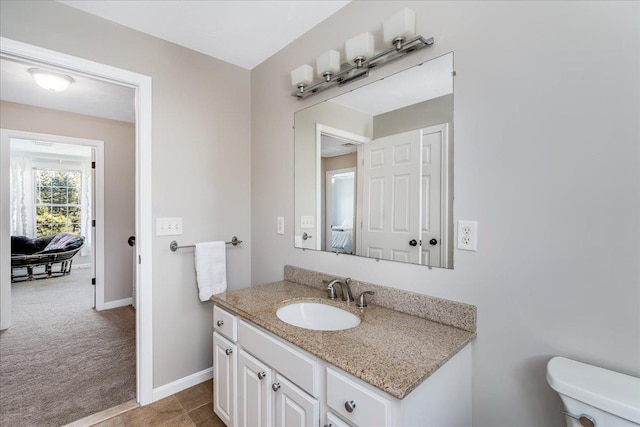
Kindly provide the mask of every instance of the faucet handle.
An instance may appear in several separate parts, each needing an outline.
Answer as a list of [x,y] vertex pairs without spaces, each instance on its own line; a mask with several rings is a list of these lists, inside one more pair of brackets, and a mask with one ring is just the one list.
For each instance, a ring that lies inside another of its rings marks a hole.
[[356,307],[360,308],[364,308],[367,307],[365,297],[368,293],[368,295],[373,295],[376,293],[372,291],[363,291],[358,298],[357,301]]
[[328,298],[331,299],[337,299],[337,294],[335,289],[335,285],[339,283],[340,283],[338,279],[335,279],[330,282],[329,283],[326,289],[327,289],[328,293]]
[[337,299],[337,294],[334,286],[331,286],[327,287],[328,294],[328,298],[331,299]]

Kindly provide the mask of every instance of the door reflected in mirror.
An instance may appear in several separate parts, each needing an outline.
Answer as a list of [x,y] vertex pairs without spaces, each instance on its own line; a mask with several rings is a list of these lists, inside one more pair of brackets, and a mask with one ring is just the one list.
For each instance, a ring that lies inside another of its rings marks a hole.
[[453,53],[429,61],[295,113],[295,247],[440,267],[453,268],[453,190]]

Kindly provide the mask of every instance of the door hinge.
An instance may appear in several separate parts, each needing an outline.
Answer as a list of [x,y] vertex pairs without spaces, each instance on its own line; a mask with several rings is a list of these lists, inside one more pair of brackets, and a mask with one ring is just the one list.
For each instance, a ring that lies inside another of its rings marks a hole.
[[94,285],[96,285],[96,278],[92,278],[91,280],[91,284]]
[[94,161],[92,162],[91,163],[91,168],[94,169],[96,168],[96,162]]
[[141,264],[141,257],[139,254],[138,259],[139,264]]
[[96,220],[94,220],[96,219],[92,220],[92,227],[96,227]]

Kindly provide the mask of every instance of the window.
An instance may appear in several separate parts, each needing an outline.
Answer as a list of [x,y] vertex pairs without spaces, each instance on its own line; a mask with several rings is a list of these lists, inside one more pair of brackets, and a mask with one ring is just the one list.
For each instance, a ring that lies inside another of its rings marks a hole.
[[76,170],[57,170],[41,168],[35,168],[36,206],[36,237],[46,236],[62,232],[80,233],[81,227],[81,211],[80,200],[82,176],[81,172]]

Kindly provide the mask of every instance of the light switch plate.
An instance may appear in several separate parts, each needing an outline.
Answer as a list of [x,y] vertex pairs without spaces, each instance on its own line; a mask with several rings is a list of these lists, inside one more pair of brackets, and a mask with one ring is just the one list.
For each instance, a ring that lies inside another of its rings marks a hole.
[[156,218],[156,235],[182,235],[182,218]]
[[282,235],[284,234],[284,217],[280,216],[278,217],[277,218],[277,234]]
[[299,226],[303,229],[310,229],[314,228],[314,216],[301,216],[301,226]]

